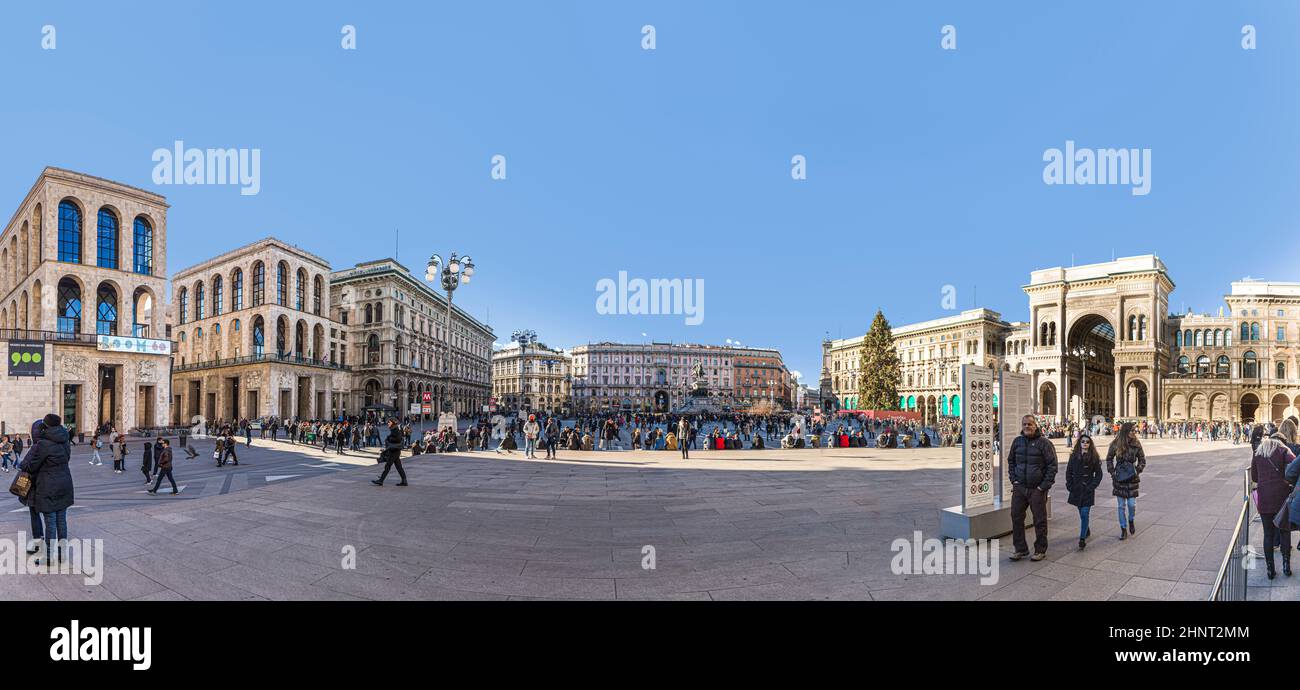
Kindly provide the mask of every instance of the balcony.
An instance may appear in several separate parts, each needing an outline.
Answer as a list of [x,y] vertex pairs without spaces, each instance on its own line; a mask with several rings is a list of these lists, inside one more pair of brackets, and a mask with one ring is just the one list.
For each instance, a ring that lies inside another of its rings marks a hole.
[[335,363],[325,360],[295,356],[289,353],[281,354],[265,353],[260,355],[253,355],[234,358],[218,359],[175,366],[173,371],[178,373],[249,364],[266,363],[276,363],[289,364],[341,371],[352,371],[350,366]]

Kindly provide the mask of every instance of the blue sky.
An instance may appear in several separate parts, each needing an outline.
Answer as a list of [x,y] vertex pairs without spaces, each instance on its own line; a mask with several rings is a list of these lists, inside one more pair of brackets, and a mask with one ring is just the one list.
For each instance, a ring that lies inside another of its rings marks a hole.
[[[10,214],[44,165],[67,167],[158,191],[170,200],[168,266],[172,272],[267,234],[298,244],[341,266],[394,254],[394,231],[402,229],[398,259],[418,272],[431,251],[471,253],[479,266],[475,282],[456,293],[457,303],[489,321],[503,341],[515,328],[533,328],[549,345],[568,346],[591,340],[724,342],[778,347],[808,383],[818,376],[820,339],[861,334],[879,306],[895,325],[942,316],[942,286],[957,286],[959,307],[989,306],[1013,321],[1027,314],[1022,287],[1032,269],[1152,252],[1162,256],[1177,286],[1171,307],[1216,312],[1230,281],[1245,277],[1299,280],[1300,11],[1294,3],[971,2],[194,2],[95,3],[54,0],[0,7],[0,205]],[[153,185],[151,153],[179,139],[189,146],[261,148],[261,193],[242,197],[236,187]],[[1042,179],[1044,151],[1069,140],[1081,147],[1152,149],[1152,185],[1147,197],[1114,186],[1047,186]],[[596,282],[621,271],[642,278],[701,278],[706,283],[705,322],[690,328],[681,316],[598,316]],[[807,156],[808,180],[791,180],[790,159]],[[1241,50],[1243,24],[1257,26],[1258,49]],[[942,25],[957,29],[957,51],[940,49]],[[507,158],[507,180],[490,179],[490,158]],[[641,50],[641,26],[656,26],[656,50]],[[41,50],[41,27],[56,26],[57,49]],[[339,46],[345,23],[357,28],[356,51]]]

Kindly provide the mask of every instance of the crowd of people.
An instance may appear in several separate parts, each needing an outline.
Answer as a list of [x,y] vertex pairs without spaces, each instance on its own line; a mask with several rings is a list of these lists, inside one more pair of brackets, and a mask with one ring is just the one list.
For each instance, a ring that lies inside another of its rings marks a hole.
[[[1295,488],[1300,478],[1300,442],[1297,437],[1300,422],[1292,416],[1278,425],[1245,423],[1141,425],[1130,422],[1086,428],[1061,428],[1062,434],[1070,433],[1072,444],[1066,470],[1067,502],[1077,508],[1079,519],[1078,549],[1085,549],[1091,536],[1090,512],[1095,503],[1095,493],[1108,475],[1116,505],[1120,541],[1137,535],[1136,516],[1142,476],[1148,464],[1140,439],[1169,434],[1177,438],[1197,438],[1207,434],[1214,440],[1243,437],[1251,447],[1250,475],[1253,489],[1251,498],[1264,526],[1264,553],[1268,579],[1276,578],[1275,550],[1281,553],[1283,575],[1291,577],[1291,530],[1300,528],[1300,494]],[[1056,479],[1058,466],[1055,447],[1034,415],[1026,415],[1021,421],[1021,432],[1007,451],[1006,465],[1013,492],[1011,510],[1013,549],[1012,560],[1043,560],[1047,550],[1046,498]],[[1026,539],[1025,516],[1029,511],[1035,534],[1032,556]],[[1104,471],[1096,430],[1110,437],[1105,454]]]

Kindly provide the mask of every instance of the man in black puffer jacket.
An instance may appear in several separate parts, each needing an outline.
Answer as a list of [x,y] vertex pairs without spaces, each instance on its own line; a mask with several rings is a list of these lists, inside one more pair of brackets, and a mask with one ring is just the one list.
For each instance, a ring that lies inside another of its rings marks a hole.
[[376,485],[382,486],[390,470],[395,466],[401,479],[397,486],[408,486],[407,479],[401,460],[401,453],[405,445],[403,432],[395,420],[390,420],[388,424],[388,434],[383,454],[385,461],[385,466],[379,478],[371,482]]
[[[45,560],[51,559],[52,548],[63,546],[68,538],[66,516],[67,510],[74,502],[73,482],[69,468],[70,445],[68,432],[58,415],[48,414],[43,420],[44,426],[33,439],[33,445],[20,468],[30,474],[32,483],[26,498],[27,506],[42,516],[44,524]],[[59,558],[62,554],[54,554],[54,558]]]
[[1035,561],[1042,560],[1045,556],[1048,544],[1047,534],[1046,499],[1057,473],[1058,465],[1055,449],[1050,440],[1043,436],[1033,416],[1027,415],[1022,418],[1022,433],[1013,442],[1007,454],[1006,465],[1013,490],[1011,513],[1014,552],[1010,560],[1019,560],[1029,555],[1024,526],[1026,508],[1031,509],[1035,532],[1034,554],[1031,559]]

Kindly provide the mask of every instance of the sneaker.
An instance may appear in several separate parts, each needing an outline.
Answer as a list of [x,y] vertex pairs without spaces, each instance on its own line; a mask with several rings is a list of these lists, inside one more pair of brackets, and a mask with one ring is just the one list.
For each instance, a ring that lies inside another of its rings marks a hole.
[[156,495],[158,491],[150,489],[152,490],[147,490],[146,494],[147,493],[151,495]]
[[1022,552],[1015,552],[1010,556],[1010,560],[1014,561],[1018,561],[1024,558],[1030,554],[1026,551]]
[[1046,556],[1045,552],[1036,552],[1031,556],[1030,560],[1035,562],[1043,560]]

